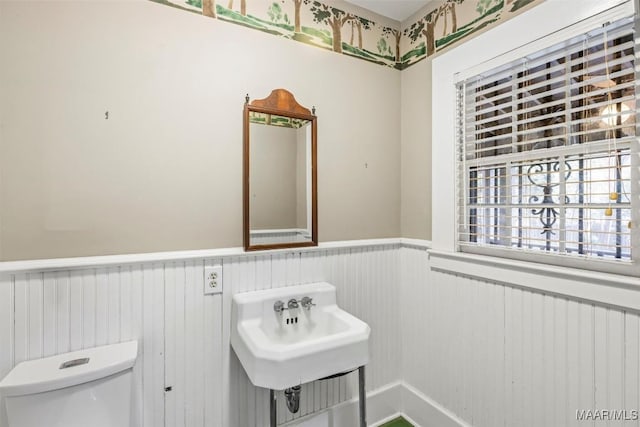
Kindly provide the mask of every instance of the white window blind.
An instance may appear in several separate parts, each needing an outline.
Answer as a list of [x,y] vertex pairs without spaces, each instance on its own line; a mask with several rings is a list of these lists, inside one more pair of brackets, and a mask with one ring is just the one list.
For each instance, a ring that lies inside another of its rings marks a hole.
[[459,243],[461,250],[473,251],[477,248],[494,248],[502,254],[515,251],[606,259],[628,262],[632,260],[632,239],[637,212],[632,194],[638,195],[636,120],[636,46],[633,17],[611,23],[508,64],[466,79],[457,85]]

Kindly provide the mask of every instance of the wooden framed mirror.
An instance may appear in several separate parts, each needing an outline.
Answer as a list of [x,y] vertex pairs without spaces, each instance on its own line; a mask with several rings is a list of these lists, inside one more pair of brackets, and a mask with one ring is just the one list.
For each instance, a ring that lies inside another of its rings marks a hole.
[[243,196],[243,235],[244,247],[246,251],[313,246],[318,244],[317,219],[317,119],[315,112],[301,106],[290,92],[284,89],[274,89],[268,97],[250,102],[247,95],[244,109]]

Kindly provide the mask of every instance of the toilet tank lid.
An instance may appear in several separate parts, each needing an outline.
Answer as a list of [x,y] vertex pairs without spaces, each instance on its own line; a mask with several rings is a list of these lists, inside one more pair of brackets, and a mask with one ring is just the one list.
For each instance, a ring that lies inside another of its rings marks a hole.
[[123,343],[92,348],[19,363],[7,375],[0,383],[0,394],[7,397],[32,394],[50,391],[81,384],[109,376],[130,368],[134,365],[137,355],[137,340]]

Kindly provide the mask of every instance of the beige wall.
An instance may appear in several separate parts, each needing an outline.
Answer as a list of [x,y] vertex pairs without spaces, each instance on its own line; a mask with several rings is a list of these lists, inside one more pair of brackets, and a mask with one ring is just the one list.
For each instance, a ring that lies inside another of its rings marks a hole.
[[259,124],[250,124],[250,208],[250,230],[296,228],[297,190],[297,129]]
[[[431,190],[432,183],[431,168],[431,113],[432,109],[431,88],[431,59],[426,59],[401,72],[401,97],[402,101],[401,114],[401,231],[402,237],[430,240],[432,235],[431,212],[432,207]],[[437,106],[437,100],[432,102]]]
[[0,2],[0,93],[0,169],[2,260],[7,260],[241,246],[242,224],[241,206],[242,106],[246,92],[253,98],[266,97],[273,88],[283,87],[292,91],[303,106],[317,106],[319,147],[319,237],[321,241],[398,236],[400,232],[400,153],[397,145],[400,126],[400,75],[398,71],[189,13],[143,0],[126,2],[77,1],[53,2]]

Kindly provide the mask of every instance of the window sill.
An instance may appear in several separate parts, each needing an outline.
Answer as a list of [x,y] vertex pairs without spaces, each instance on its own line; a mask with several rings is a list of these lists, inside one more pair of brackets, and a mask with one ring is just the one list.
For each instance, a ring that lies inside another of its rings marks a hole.
[[548,294],[564,296],[629,309],[640,310],[640,280],[635,277],[605,273],[594,272],[565,267],[559,267],[529,262],[505,259],[495,257],[457,252],[448,252],[432,249],[428,251],[430,256],[430,267],[433,269],[511,286],[530,289]]

